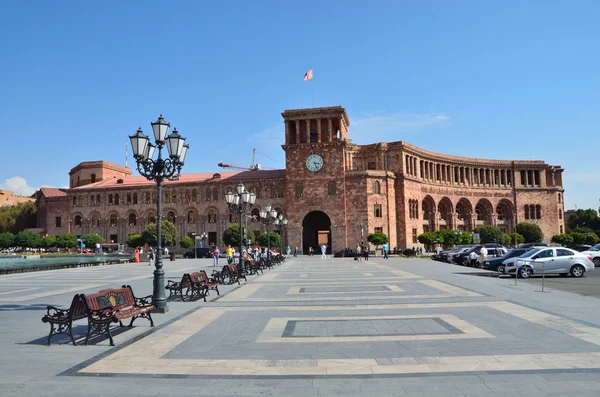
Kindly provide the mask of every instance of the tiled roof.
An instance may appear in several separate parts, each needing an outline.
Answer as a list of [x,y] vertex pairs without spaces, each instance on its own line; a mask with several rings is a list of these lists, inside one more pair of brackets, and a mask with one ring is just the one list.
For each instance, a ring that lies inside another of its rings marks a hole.
[[40,190],[43,195],[48,198],[53,197],[60,197],[68,195],[62,190],[57,188],[46,187],[42,187]]
[[[226,180],[235,181],[273,179],[281,179],[285,178],[285,169],[277,170],[262,170],[234,172],[224,172],[193,174],[181,174],[179,181],[165,181],[165,185],[171,185],[189,183],[206,183],[217,182]],[[106,179],[95,183],[82,186],[72,189],[74,191],[78,191],[90,189],[107,189],[123,187],[139,187],[156,185],[154,181],[150,181],[142,176],[129,176],[122,179],[122,183],[118,183],[119,178]],[[219,174],[221,178],[214,178],[214,174]]]

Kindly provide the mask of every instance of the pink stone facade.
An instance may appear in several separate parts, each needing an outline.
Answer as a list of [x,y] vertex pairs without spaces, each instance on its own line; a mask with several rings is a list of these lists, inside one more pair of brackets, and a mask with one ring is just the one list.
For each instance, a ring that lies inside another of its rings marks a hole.
[[[221,245],[222,230],[238,219],[229,213],[224,198],[226,192],[240,182],[257,194],[256,206],[248,220],[248,229],[258,232],[265,231],[265,226],[257,220],[258,210],[269,203],[290,220],[284,235],[286,245],[304,252],[323,243],[333,252],[354,246],[369,233],[380,231],[389,236],[391,248],[419,247],[416,236],[424,232],[442,229],[459,229],[469,231],[480,225],[495,225],[507,232],[513,232],[515,223],[525,221],[539,224],[547,241],[552,235],[564,232],[562,167],[549,165],[541,161],[503,161],[457,157],[426,151],[402,141],[356,146],[349,137],[350,122],[344,107],[334,107],[288,110],[282,113],[285,131],[283,149],[286,154],[286,170],[227,172],[217,174],[183,174],[179,181],[168,182],[163,189],[163,217],[176,225],[179,236],[209,234],[209,243]],[[156,217],[156,189],[154,184],[138,176],[131,176],[130,169],[105,162],[81,163],[70,172],[71,188],[64,191],[64,197],[39,197],[38,225],[52,235],[70,230],[76,234],[99,233],[108,241],[124,243],[128,235],[141,233]],[[312,155],[322,158],[322,169],[308,170],[307,158]],[[60,227],[55,226],[58,215],[65,218]]]

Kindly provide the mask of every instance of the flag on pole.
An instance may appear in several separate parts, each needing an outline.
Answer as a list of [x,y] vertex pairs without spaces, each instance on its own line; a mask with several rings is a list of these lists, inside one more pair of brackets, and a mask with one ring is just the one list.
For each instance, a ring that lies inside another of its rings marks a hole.
[[303,80],[305,81],[309,80],[313,78],[313,71],[311,67],[305,74]]

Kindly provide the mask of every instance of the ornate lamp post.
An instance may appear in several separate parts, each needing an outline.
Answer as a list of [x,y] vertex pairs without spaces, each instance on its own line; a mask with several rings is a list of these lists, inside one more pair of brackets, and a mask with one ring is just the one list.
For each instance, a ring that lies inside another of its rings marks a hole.
[[277,219],[275,222],[279,229],[281,242],[280,240],[280,253],[282,256],[284,251],[283,234],[284,229],[287,225],[288,221],[281,213],[277,215]]
[[203,244],[202,248],[206,248],[208,243],[207,244],[206,238],[207,240],[208,236],[206,232],[204,232],[199,236]]
[[260,221],[267,226],[268,245],[267,256],[267,260],[270,261],[270,225],[274,223],[277,218],[277,211],[272,208],[270,204],[267,204],[264,209],[260,211]]
[[[164,285],[164,273],[162,261],[162,233],[161,229],[162,215],[161,210],[163,180],[178,180],[189,146],[185,142],[185,138],[181,137],[175,128],[168,136],[170,125],[160,116],[157,121],[151,123],[155,140],[154,144],[149,141],[149,137],[144,134],[140,127],[134,135],[129,136],[133,152],[137,165],[138,172],[147,179],[156,181],[157,189],[157,241],[153,288],[153,301],[157,308],[155,312],[164,313],[168,311],[167,300]],[[166,145],[170,156],[164,160],[162,156],[162,148]],[[153,159],[155,148],[159,148],[157,159]]]
[[242,247],[243,243],[242,232],[242,215],[254,205],[256,197],[255,193],[248,192],[243,184],[239,183],[235,189],[235,193],[230,190],[226,193],[225,198],[230,212],[238,214],[239,222],[239,260],[238,267],[241,273],[243,270],[243,266]]

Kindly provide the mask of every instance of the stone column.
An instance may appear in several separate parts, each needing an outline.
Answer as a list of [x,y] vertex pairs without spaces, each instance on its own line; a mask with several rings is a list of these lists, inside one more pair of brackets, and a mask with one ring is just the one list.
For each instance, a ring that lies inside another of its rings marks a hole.
[[317,142],[321,142],[321,118],[317,119],[317,131],[318,137]]
[[291,143],[291,138],[289,135],[289,122],[286,120],[284,120],[285,132],[286,145]]
[[328,122],[328,135],[327,140],[331,142],[332,141],[333,141],[332,135],[332,131],[333,127],[332,124],[332,120],[331,118],[327,118]]
[[295,131],[296,139],[296,143],[300,143],[300,120],[296,120],[296,133]]
[[310,121],[312,120],[309,119],[305,120],[306,126],[306,137],[307,141],[305,142],[309,143],[311,142],[311,138],[310,123]]

